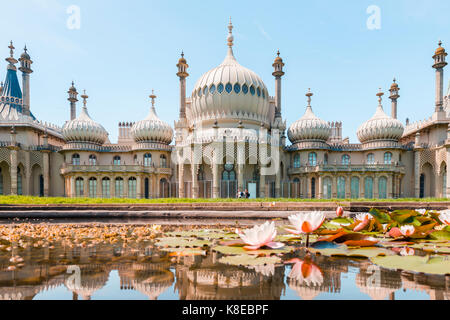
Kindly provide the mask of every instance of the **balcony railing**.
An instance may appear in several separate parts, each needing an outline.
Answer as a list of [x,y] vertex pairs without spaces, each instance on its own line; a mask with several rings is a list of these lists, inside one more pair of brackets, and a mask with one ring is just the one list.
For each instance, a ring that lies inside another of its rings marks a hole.
[[401,164],[359,164],[341,165],[343,164],[329,165],[331,164],[325,165],[321,164],[316,166],[302,166],[298,168],[294,168],[292,167],[288,169],[288,174],[297,174],[321,172],[392,172],[405,173],[405,166]]
[[61,174],[80,173],[135,173],[158,174],[172,174],[172,169],[170,168],[159,167],[139,165],[140,164],[132,165],[76,165],[64,163],[61,169]]

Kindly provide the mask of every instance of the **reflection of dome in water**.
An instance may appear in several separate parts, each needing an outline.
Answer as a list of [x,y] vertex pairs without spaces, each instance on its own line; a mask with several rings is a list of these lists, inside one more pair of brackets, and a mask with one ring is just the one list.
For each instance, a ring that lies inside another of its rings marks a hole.
[[66,287],[71,291],[82,297],[85,300],[90,300],[93,294],[97,291],[103,288],[107,282],[109,278],[109,273],[104,270],[98,268],[89,270],[89,266],[85,269],[81,268],[80,278],[78,280],[75,272],[70,276],[68,276],[65,282]]
[[168,270],[164,272],[159,272],[153,275],[142,281],[138,280],[132,280],[132,284],[135,290],[140,292],[149,297],[150,300],[155,300],[164,292],[171,287],[174,281],[174,277],[173,273]]
[[374,300],[386,300],[393,293],[402,287],[400,276],[397,272],[388,271],[377,266],[371,264],[367,262],[367,265],[362,264],[360,268],[360,272],[356,276],[356,284],[360,289],[360,291],[370,296]]
[[287,280],[289,286],[292,290],[296,291],[297,295],[304,300],[313,300],[323,291],[320,286],[308,286],[303,283],[291,278],[288,278],[288,282]]

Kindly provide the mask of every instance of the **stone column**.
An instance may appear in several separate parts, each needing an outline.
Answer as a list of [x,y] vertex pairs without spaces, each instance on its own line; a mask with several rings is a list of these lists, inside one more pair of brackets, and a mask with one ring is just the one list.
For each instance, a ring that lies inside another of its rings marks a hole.
[[115,197],[116,192],[115,187],[116,187],[115,178],[117,177],[113,176],[110,179],[110,183],[111,181],[110,192],[111,198],[115,198],[116,196]]
[[332,198],[336,199],[337,197],[337,177],[334,175],[332,179]]
[[43,167],[44,187],[44,196],[47,197],[49,196],[50,192],[50,163],[49,158],[50,156],[48,151],[43,153]]
[[378,188],[379,180],[379,176],[376,175],[374,178],[373,190],[373,194],[375,199],[379,199],[379,186]]
[[[260,176],[260,187],[259,185],[260,191],[260,198],[266,198],[266,192],[265,188],[266,184],[266,176],[262,174]],[[262,173],[262,170],[261,171]]]
[[[90,196],[89,183],[89,178],[86,174],[84,177],[83,175],[83,197],[88,198]],[[44,180],[45,182],[45,179]]]
[[158,174],[156,174],[155,179],[154,188],[155,194],[155,198],[160,198],[160,182],[161,176]]
[[18,155],[17,154],[18,152],[16,148],[12,148],[10,153],[11,155],[11,165],[10,169],[11,187],[11,195],[16,195],[18,194],[17,177],[17,164],[18,160],[17,159]]
[[75,177],[76,176],[70,176],[70,196],[73,198],[77,197],[76,196],[75,178]]
[[387,198],[389,199],[393,199],[393,184],[395,180],[394,178],[393,180],[393,175],[391,174],[388,175],[387,184]]
[[178,174],[179,192],[179,198],[185,198],[184,181],[184,164],[182,163],[181,162],[178,166]]
[[345,195],[347,199],[351,198],[351,177],[352,176],[348,175],[346,176],[345,177],[346,184],[345,191]]
[[280,195],[281,179],[281,168],[279,168],[276,174],[275,185],[275,196],[276,198],[280,198],[281,194]]
[[137,178],[136,185],[137,183],[136,188],[136,195],[137,199],[141,199],[142,197],[142,179],[140,175],[137,175],[136,180]]
[[32,195],[32,191],[33,187],[31,184],[32,171],[30,157],[30,152],[25,152],[25,181],[26,181],[24,193],[26,195]]
[[193,199],[197,199],[199,195],[198,175],[198,169],[199,165],[195,164],[191,164],[192,185],[192,197]]
[[238,164],[237,168],[238,174],[237,173],[238,177],[237,176],[238,180],[237,183],[238,185],[238,189],[242,191],[242,193],[245,189],[244,182],[244,165],[242,164]]
[[414,152],[414,193],[416,198],[420,198],[420,151],[418,150]]
[[318,182],[319,187],[317,188],[319,188],[318,195],[318,199],[323,199],[323,178],[320,174],[318,180],[319,184]]
[[219,184],[220,182],[219,169],[219,165],[215,163],[212,165],[213,183],[213,198],[217,199],[220,198],[220,188]]
[[364,181],[365,177],[364,176],[360,176],[359,191],[359,197],[362,199],[366,198],[365,197],[365,179]]
[[102,179],[101,175],[97,175],[97,179],[96,192],[96,197],[98,198],[102,198]]
[[129,180],[128,182],[129,177],[127,176],[125,176],[124,179],[124,191],[123,198],[130,198],[129,191]]

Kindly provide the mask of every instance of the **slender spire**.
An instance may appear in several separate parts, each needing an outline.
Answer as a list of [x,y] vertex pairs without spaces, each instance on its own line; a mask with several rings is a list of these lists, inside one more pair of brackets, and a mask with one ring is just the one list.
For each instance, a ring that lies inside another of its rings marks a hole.
[[382,98],[384,95],[384,93],[383,93],[381,88],[379,88],[379,91],[376,96],[378,96],[379,107],[383,108],[382,107]]
[[86,112],[87,108],[87,99],[90,97],[86,94],[86,90],[83,90],[84,94],[83,92],[83,96],[82,94],[81,97],[83,100],[83,108]]
[[307,107],[312,109],[311,104],[312,99],[311,98],[313,95],[313,93],[312,93],[310,88],[308,88],[308,91],[306,95],[307,97],[308,105]]
[[14,42],[10,41],[10,45],[8,47],[10,50],[10,57],[9,57],[5,59],[9,64],[8,69],[11,69],[16,70],[16,67],[14,65],[18,62],[14,57],[14,52],[15,46],[14,48],[13,43]]
[[149,97],[151,98],[152,108],[153,111],[155,111],[155,99],[158,97],[154,94],[154,90],[152,88],[152,93]]
[[228,28],[229,31],[229,35],[227,39],[228,43],[228,45],[231,49],[233,47],[234,43],[233,44],[234,38],[232,32],[233,28],[232,21],[231,22],[231,18],[230,16],[230,20]]

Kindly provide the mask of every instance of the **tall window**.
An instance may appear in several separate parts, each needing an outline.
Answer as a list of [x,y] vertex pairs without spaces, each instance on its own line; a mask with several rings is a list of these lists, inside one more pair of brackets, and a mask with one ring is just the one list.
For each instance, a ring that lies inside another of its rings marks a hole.
[[421,174],[420,179],[420,198],[425,198],[425,175],[423,174]]
[[198,181],[204,181],[205,179],[204,170],[202,164],[199,168],[197,178]]
[[371,177],[366,177],[365,180],[365,198],[368,199],[373,199],[373,178]]
[[308,161],[310,166],[316,166],[317,164],[317,154],[315,152],[311,152],[310,154],[309,152]]
[[4,195],[3,184],[3,174],[1,168],[0,169],[0,195]]
[[72,157],[72,165],[80,165],[80,155],[78,154],[74,154]]
[[346,154],[342,156],[342,165],[349,165],[350,163],[350,156]]
[[317,179],[313,178],[311,180],[311,198],[314,199],[316,198],[316,180]]
[[97,183],[97,179],[92,177],[92,178],[89,179],[89,196],[90,198],[94,198],[96,197]]
[[102,183],[102,192],[103,198],[110,198],[111,195],[110,190],[110,179],[108,178],[103,178]]
[[232,164],[225,164],[224,166],[224,170],[222,174],[222,180],[225,181],[235,181],[236,179],[236,174],[234,170],[234,165]]
[[149,153],[148,153],[144,155],[144,166],[149,167],[151,166],[152,162],[152,155]]
[[375,164],[375,158],[373,153],[371,153],[367,155],[367,164]]
[[385,177],[380,177],[378,181],[379,200],[380,199],[386,199],[387,197],[387,178]]
[[384,164],[391,164],[392,162],[392,153],[388,152],[387,151],[384,155]]
[[119,156],[115,156],[113,159],[113,164],[116,165],[120,165],[121,163],[121,157]]
[[328,165],[328,154],[325,154],[324,157],[324,164],[327,165]]
[[346,179],[343,177],[338,177],[337,182],[337,197],[341,199],[344,199],[346,195],[345,193],[346,187]]
[[323,195],[325,199],[331,199],[332,197],[332,182],[331,178],[327,177],[323,179]]
[[351,198],[356,199],[360,198],[359,197],[359,193],[360,179],[357,177],[352,177],[351,182]]
[[294,157],[294,168],[300,168],[301,166],[301,161],[300,154],[296,154]]
[[124,181],[123,178],[116,178],[115,183],[115,197],[118,198],[122,198],[123,196]]
[[93,166],[97,165],[97,157],[94,155],[90,155],[89,158],[89,163],[92,167]]
[[137,196],[137,179],[133,177],[131,177],[128,181],[128,197],[131,198],[136,198]]
[[161,168],[167,168],[167,159],[165,155],[161,155],[160,158],[160,164]]
[[22,176],[20,168],[18,166],[17,171],[17,194],[19,195],[23,195],[22,186]]
[[76,179],[75,187],[76,191],[76,197],[83,197],[84,195],[84,179],[80,177]]

